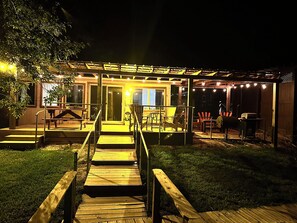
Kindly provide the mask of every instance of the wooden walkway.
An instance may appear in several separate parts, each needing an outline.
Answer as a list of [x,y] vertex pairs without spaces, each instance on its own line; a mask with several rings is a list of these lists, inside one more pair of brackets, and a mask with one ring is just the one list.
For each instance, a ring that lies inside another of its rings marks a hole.
[[92,164],[84,186],[84,191],[85,193],[82,198],[82,202],[79,206],[75,216],[74,222],[78,223],[105,222],[151,222],[147,215],[144,201],[142,196],[143,192],[143,186],[137,164],[133,136],[123,134],[119,135],[101,135],[97,144],[97,148],[92,160]]

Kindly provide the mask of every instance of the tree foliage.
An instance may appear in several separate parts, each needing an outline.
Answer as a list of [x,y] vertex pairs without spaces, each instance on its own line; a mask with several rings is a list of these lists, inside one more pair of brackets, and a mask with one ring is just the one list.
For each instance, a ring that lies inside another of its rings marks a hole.
[[[67,35],[67,30],[72,27],[64,20],[59,3],[55,1],[45,0],[0,0],[0,61],[10,64],[16,65],[16,72],[10,73],[6,70],[0,69],[0,90],[1,94],[0,101],[0,107],[6,107],[15,117],[19,117],[24,111],[28,102],[27,96],[20,96],[21,91],[26,94],[24,90],[28,85],[25,83],[36,81],[52,82],[58,79],[56,75],[49,72],[48,68],[56,62],[61,60],[65,61],[77,55],[80,50],[84,48],[84,44],[72,41]],[[66,78],[65,81],[69,84],[74,78]],[[60,89],[56,89],[61,93],[65,93]],[[57,94],[53,90],[52,94]]]

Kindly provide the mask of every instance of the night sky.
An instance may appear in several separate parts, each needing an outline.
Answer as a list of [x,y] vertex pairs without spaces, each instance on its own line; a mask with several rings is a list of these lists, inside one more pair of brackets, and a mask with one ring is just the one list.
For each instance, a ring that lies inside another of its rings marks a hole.
[[167,66],[190,67],[210,69],[224,69],[251,70],[294,65],[297,61],[296,56],[297,43],[295,7],[293,3],[285,3],[285,1],[279,1],[275,3],[271,1],[266,5],[261,1],[161,1],[121,1],[117,2],[107,1],[98,1],[64,0],[62,6],[66,11],[73,27],[70,34],[77,40],[88,42],[89,46],[75,59],[119,63],[125,63]]

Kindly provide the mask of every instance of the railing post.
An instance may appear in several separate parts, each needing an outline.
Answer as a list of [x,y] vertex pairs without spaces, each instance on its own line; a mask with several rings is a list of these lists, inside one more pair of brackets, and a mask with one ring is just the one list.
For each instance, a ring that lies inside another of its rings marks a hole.
[[36,113],[35,118],[36,125],[35,126],[35,149],[38,149],[37,137],[38,127],[38,113]]
[[71,223],[73,222],[74,212],[75,194],[75,188],[76,180],[74,179],[71,184],[67,190],[65,194],[64,201],[64,223]]
[[140,147],[138,151],[139,153],[138,158],[139,162],[139,166],[140,172],[140,174],[143,168],[142,167],[142,159],[143,155],[142,148],[142,140],[140,140]]
[[88,144],[87,159],[87,174],[89,172],[90,166],[90,139],[88,139]]
[[152,222],[157,223],[161,223],[162,218],[161,220],[160,209],[160,196],[161,186],[159,182],[155,176],[154,174],[153,181],[153,188],[152,205]]
[[78,165],[78,154],[76,151],[74,154],[74,171],[77,171]]
[[[147,185],[147,210],[151,210],[151,184],[150,186],[151,178],[151,161],[150,152],[147,157],[147,183],[146,181]],[[148,151],[149,153],[149,150]]]

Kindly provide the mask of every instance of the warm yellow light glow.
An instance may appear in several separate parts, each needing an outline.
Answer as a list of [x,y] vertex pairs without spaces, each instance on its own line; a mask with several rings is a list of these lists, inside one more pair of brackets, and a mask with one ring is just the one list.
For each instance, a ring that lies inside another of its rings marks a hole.
[[195,92],[195,88],[193,88],[193,92]]
[[171,83],[175,85],[177,83],[174,81]]
[[202,91],[205,91],[207,89],[203,88]]
[[202,86],[205,86],[205,82],[202,82]]
[[255,83],[254,82],[254,86],[257,86],[259,84]]
[[250,86],[250,84],[246,84],[246,88],[249,88]]
[[4,62],[0,62],[0,72],[8,74],[16,74],[17,72],[17,68],[15,64],[9,64]]
[[243,86],[245,85],[240,85],[241,88],[245,87]]
[[217,82],[216,85],[219,86],[220,86],[221,82]]
[[262,84],[262,89],[266,89],[267,88],[266,84]]
[[223,89],[223,92],[226,92],[226,89]]
[[131,95],[130,91],[126,91],[125,95],[129,97]]
[[216,89],[213,89],[213,92],[216,92]]

